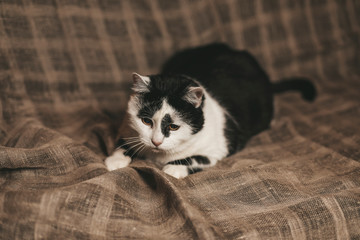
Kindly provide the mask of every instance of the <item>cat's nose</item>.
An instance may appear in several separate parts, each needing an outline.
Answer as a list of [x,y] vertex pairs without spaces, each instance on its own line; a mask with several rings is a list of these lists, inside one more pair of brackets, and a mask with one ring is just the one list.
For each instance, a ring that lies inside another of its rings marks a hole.
[[157,141],[153,139],[151,140],[153,144],[157,147],[163,143],[161,141]]

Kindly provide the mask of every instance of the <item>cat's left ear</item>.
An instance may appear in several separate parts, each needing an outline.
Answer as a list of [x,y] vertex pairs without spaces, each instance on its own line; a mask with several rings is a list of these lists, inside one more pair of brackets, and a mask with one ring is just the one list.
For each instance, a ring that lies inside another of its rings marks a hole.
[[184,97],[184,100],[192,104],[196,108],[200,107],[202,103],[204,93],[204,89],[201,87],[190,87]]
[[135,92],[140,93],[145,93],[151,91],[149,90],[150,78],[147,76],[143,76],[139,74],[134,72],[132,75],[133,81],[133,88],[132,88]]

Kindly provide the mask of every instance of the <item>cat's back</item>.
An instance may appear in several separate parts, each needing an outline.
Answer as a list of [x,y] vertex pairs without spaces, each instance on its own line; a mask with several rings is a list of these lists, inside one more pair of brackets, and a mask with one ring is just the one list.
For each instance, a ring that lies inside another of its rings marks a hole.
[[264,94],[270,90],[270,82],[267,75],[253,56],[246,51],[233,50],[227,45],[219,43],[215,43],[199,47],[186,49],[173,55],[163,66],[162,73],[171,74],[184,74],[194,78],[197,80],[218,99],[229,105],[238,103],[239,96],[253,94]]
[[[181,74],[186,74],[195,78],[207,86],[212,80],[225,80],[217,78],[227,76],[228,78],[232,76],[235,77],[267,78],[266,74],[253,56],[246,51],[241,51],[232,49],[227,45],[220,43],[215,43],[204,46],[186,49],[175,54],[165,62],[162,69],[162,73]],[[232,79],[238,82],[240,80]]]

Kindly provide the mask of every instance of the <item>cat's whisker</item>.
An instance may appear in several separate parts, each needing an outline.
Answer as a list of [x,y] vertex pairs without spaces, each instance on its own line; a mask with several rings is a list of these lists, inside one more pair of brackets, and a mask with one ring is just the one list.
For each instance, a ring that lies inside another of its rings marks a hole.
[[129,147],[126,151],[132,150],[133,149],[138,146],[142,144],[142,142],[140,142],[136,143],[136,144]]
[[138,139],[130,139],[128,140],[124,139],[124,141],[130,143],[130,142],[141,141]]
[[126,146],[132,146],[129,144],[124,144],[116,148],[118,149],[122,148],[126,150],[125,147]]
[[135,140],[131,141],[127,141],[123,144],[117,147],[118,148],[119,148],[123,147],[127,145],[132,145],[130,144],[141,142],[140,140]]
[[141,143],[138,143],[134,145],[129,145],[130,147],[126,149],[125,150],[124,154],[125,154],[129,153],[132,149],[139,145]]
[[145,143],[145,139],[140,137],[138,137],[139,141],[143,142],[144,143]]
[[139,143],[137,142],[129,142],[131,143],[126,143],[119,146],[118,148],[121,148],[126,146],[130,146],[135,143]]
[[137,151],[139,147],[142,147],[140,146],[139,146],[136,148],[135,149],[130,157],[131,157],[132,160],[136,154]]
[[139,139],[139,137],[122,137],[122,139],[126,140],[127,139]]
[[136,154],[139,155],[141,151],[145,148],[145,147],[144,143],[143,145],[140,145],[136,150],[131,157],[132,159]]
[[145,148],[146,150],[146,146],[147,145],[143,144],[139,147],[141,148],[137,151],[136,155],[137,153],[137,156],[140,156],[140,154]]

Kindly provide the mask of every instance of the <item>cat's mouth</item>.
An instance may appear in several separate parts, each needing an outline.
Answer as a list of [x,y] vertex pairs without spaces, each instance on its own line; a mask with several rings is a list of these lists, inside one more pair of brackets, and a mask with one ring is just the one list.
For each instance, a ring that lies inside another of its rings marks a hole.
[[154,153],[161,154],[159,153],[163,154],[168,152],[170,150],[166,148],[161,147],[163,146],[157,147],[151,146],[150,148],[150,152],[151,151]]
[[156,153],[160,153],[165,151],[161,149],[160,149],[157,147],[152,147],[151,150]]

